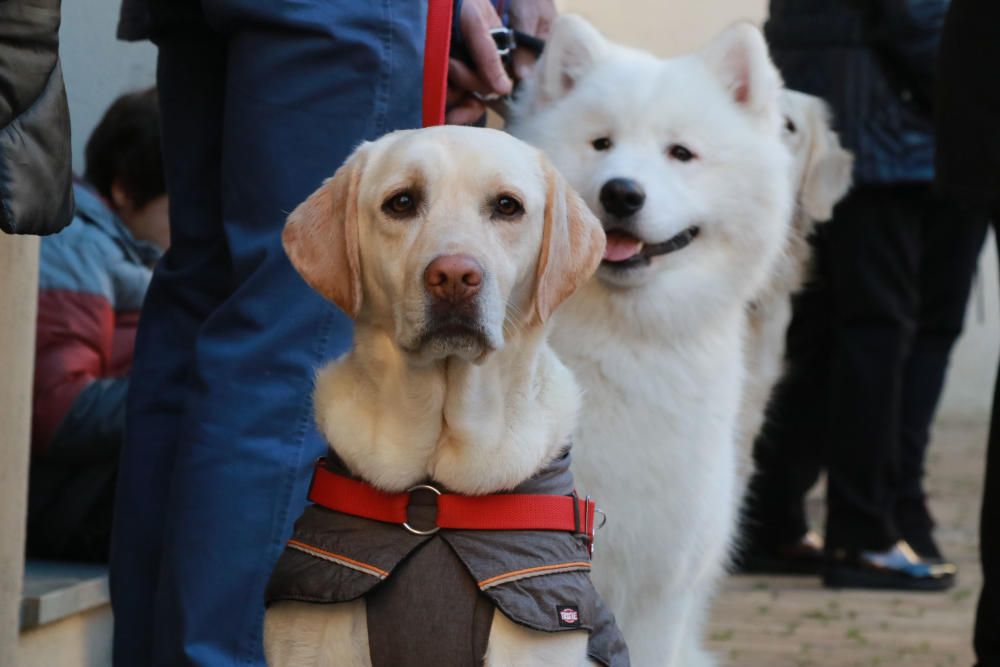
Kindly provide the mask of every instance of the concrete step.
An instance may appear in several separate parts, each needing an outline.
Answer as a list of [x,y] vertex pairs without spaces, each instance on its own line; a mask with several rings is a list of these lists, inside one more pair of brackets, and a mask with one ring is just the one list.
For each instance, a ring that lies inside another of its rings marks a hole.
[[21,630],[16,667],[107,667],[111,661],[111,644],[113,627],[106,566],[83,563],[30,560],[26,562],[21,609]]

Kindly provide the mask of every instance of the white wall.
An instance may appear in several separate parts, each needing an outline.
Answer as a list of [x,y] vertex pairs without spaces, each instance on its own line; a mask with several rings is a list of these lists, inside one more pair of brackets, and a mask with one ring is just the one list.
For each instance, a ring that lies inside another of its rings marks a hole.
[[979,263],[979,271],[967,311],[965,331],[954,352],[940,411],[943,416],[967,419],[988,419],[1000,351],[1000,287],[996,246],[991,231]]
[[87,139],[108,106],[122,93],[151,85],[155,82],[155,47],[148,43],[128,43],[119,41],[115,38],[120,0],[70,0],[62,3],[62,23],[60,33],[60,50],[71,116],[73,163],[75,172],[82,173],[84,148]]

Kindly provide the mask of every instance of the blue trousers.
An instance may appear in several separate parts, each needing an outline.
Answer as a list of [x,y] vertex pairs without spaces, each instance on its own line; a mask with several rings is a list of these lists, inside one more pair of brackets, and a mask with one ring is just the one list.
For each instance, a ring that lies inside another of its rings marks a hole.
[[326,449],[312,422],[311,393],[314,370],[349,347],[352,327],[346,316],[309,289],[289,265],[279,238],[287,214],[339,166],[356,144],[391,130],[420,125],[425,3],[390,0],[359,2],[344,0],[204,0],[200,24],[166,29],[159,36],[158,78],[173,245],[156,270],[142,313],[127,412],[127,431],[121,463],[111,557],[111,585],[115,623],[114,660],[116,667],[262,665],[263,591],[273,565],[303,507],[312,461]]

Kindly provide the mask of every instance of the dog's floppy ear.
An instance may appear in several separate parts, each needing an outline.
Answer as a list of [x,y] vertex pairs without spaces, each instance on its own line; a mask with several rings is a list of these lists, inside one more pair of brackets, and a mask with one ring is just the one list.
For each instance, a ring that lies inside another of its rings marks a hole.
[[592,25],[580,16],[572,15],[561,15],[554,23],[541,58],[535,68],[534,79],[536,103],[541,106],[559,100],[568,93],[579,79],[601,58],[608,47],[607,41]]
[[779,96],[782,85],[781,77],[770,59],[767,45],[759,29],[748,23],[740,23],[723,30],[701,53],[702,58],[728,91],[734,101],[756,115],[779,121]]
[[363,144],[329,179],[290,214],[282,234],[283,246],[292,264],[309,285],[352,317],[356,317],[361,309],[362,297],[358,235],[358,185],[364,168],[366,148]]
[[542,244],[538,261],[535,285],[533,323],[540,324],[546,322],[556,307],[576,291],[596,270],[603,256],[606,242],[605,235],[598,220],[580,197],[564,180],[544,156],[542,160],[547,187]]
[[807,123],[810,134],[809,153],[805,162],[799,201],[803,210],[810,219],[819,222],[828,220],[832,217],[834,205],[845,195],[851,184],[853,155],[842,147],[836,134],[829,126],[829,115],[825,104],[819,100],[810,100],[807,110]]

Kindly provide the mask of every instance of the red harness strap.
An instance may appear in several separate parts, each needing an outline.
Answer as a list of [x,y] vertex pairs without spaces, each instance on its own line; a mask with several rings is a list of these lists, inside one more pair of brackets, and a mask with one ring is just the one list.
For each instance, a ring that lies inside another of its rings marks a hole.
[[453,0],[429,0],[424,55],[422,115],[424,127],[444,124],[450,44],[452,23]]
[[[430,532],[439,529],[486,530],[544,530],[563,531],[583,534],[593,543],[596,507],[594,501],[573,496],[514,494],[501,494],[474,496],[441,493],[437,498],[437,513],[436,526]],[[310,501],[333,511],[387,523],[407,524],[407,511],[413,489],[427,488],[424,484],[402,493],[385,493],[364,482],[340,475],[327,469],[324,459],[320,459],[316,464],[309,494]]]

